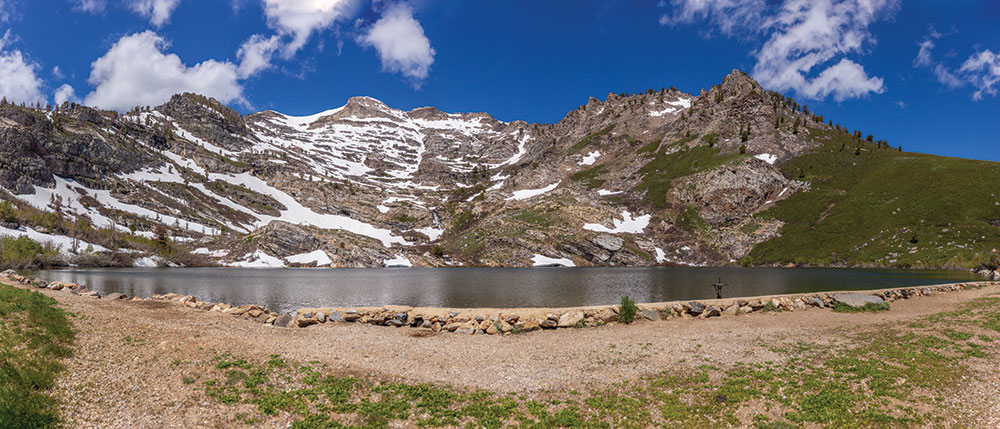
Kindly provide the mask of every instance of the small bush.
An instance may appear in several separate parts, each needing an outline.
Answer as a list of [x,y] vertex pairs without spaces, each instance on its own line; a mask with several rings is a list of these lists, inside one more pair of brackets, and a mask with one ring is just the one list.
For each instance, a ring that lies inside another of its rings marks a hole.
[[833,306],[833,312],[847,313],[878,312],[890,310],[890,305],[884,302],[880,304],[868,303],[861,307],[855,307],[839,302],[835,302]]
[[42,244],[26,236],[16,237],[4,237],[0,238],[0,268],[10,268],[19,270],[24,269],[30,269],[53,265],[59,254],[58,249],[48,243]]
[[621,300],[618,317],[619,321],[628,324],[633,323],[637,309],[635,302],[629,297],[625,295]]

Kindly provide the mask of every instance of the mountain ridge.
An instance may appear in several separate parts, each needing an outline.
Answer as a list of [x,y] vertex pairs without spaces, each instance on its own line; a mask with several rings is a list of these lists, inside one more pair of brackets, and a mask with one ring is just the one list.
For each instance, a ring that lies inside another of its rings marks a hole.
[[[351,97],[343,106],[306,116],[290,116],[272,110],[243,115],[212,99],[194,94],[177,94],[161,106],[134,109],[121,115],[66,103],[51,110],[0,105],[0,188],[22,213],[16,220],[35,232],[82,234],[54,222],[44,225],[27,215],[34,210],[108,229],[107,235],[129,235],[160,244],[129,245],[129,239],[88,236],[104,249],[132,249],[160,264],[170,262],[169,253],[191,252],[229,265],[321,265],[365,267],[392,265],[445,266],[458,265],[531,266],[537,260],[573,261],[575,265],[628,266],[666,264],[707,265],[731,264],[780,265],[970,266],[987,259],[1000,234],[985,228],[959,262],[926,249],[891,259],[843,260],[844,250],[830,248],[825,258],[804,260],[778,252],[765,243],[790,240],[781,233],[800,223],[781,211],[803,199],[828,198],[834,219],[839,219],[838,193],[850,194],[850,189],[826,189],[827,178],[811,174],[823,165],[870,159],[871,168],[920,156],[901,152],[880,140],[849,131],[781,94],[764,90],[747,74],[736,70],[696,96],[671,88],[590,99],[555,124],[499,121],[487,113],[447,113],[430,106],[403,111],[366,96]],[[969,219],[971,230],[1000,217],[986,201],[970,209],[983,220]],[[806,209],[821,224],[824,210]],[[809,237],[816,229],[799,229],[798,235]],[[824,160],[814,156],[834,146]],[[973,168],[971,160],[957,169]]]

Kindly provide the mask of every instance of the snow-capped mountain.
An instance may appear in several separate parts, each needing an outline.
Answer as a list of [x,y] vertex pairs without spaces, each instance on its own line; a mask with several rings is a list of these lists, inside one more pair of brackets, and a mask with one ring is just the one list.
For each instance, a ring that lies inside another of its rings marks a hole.
[[[581,265],[719,264],[743,258],[758,244],[778,236],[783,221],[757,214],[810,187],[778,169],[784,163],[822,145],[822,136],[842,131],[777,93],[766,92],[743,72],[734,72],[712,89],[693,96],[674,89],[650,90],[640,94],[611,94],[603,101],[592,98],[556,124],[504,123],[484,113],[449,114],[430,107],[404,111],[367,97],[353,97],[340,107],[302,118],[269,111],[244,116],[216,101],[194,94],[178,94],[162,106],[139,108],[124,114],[65,104],[54,109],[0,106],[0,187],[4,198],[57,217],[103,228],[116,238],[93,243],[102,249],[133,248],[136,261],[152,251],[120,237],[153,239],[159,226],[191,252],[231,265],[254,266],[316,265],[342,267],[482,265],[519,266],[555,263]],[[69,235],[62,223],[25,222],[17,234]]]

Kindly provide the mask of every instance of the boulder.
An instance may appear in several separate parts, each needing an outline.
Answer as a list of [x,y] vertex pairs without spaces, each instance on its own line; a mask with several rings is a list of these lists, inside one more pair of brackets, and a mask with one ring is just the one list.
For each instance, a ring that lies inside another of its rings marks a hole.
[[293,320],[292,316],[286,313],[278,317],[274,322],[274,326],[283,327],[289,327],[289,326]]
[[475,334],[478,330],[478,323],[473,320],[469,320],[471,321],[466,322],[459,327],[454,331],[457,334],[461,334],[470,335]]
[[594,244],[601,248],[611,252],[617,252],[621,250],[624,246],[625,242],[623,239],[613,236],[609,235],[600,235],[592,240]]
[[125,294],[114,292],[116,293],[111,293],[104,297],[104,299],[111,300],[123,300],[128,298]]
[[454,323],[449,323],[443,326],[443,329],[448,331],[450,332],[454,332],[461,327],[462,327],[463,324],[458,322],[452,322]]
[[317,312],[316,316],[317,322],[321,323],[325,323],[327,320],[327,319],[326,315],[322,312]]
[[603,308],[594,314],[594,318],[604,323],[610,323],[616,321],[618,317],[617,313],[613,309],[609,308]]
[[8,270],[5,270],[1,273],[0,274],[1,275],[9,277],[12,276],[17,275],[17,273],[16,271],[11,269],[6,269]]
[[518,322],[519,329],[523,332],[531,332],[539,330],[540,326],[537,320],[529,319],[522,322]]
[[566,313],[559,317],[557,324],[558,327],[574,327],[584,319],[584,315],[582,311],[572,311]]
[[879,305],[887,303],[881,298],[871,295],[852,293],[848,294],[838,294],[833,297],[834,302],[849,306],[855,308],[861,308],[868,304],[874,304]]
[[304,314],[296,319],[296,325],[300,328],[306,327],[317,323],[317,319],[310,317],[304,317]]
[[640,315],[644,318],[651,321],[656,321],[660,320],[660,315],[657,311],[649,309],[640,309]]
[[548,318],[544,319],[540,319],[538,323],[538,326],[543,329],[556,329],[558,326],[558,322],[555,320]]
[[730,316],[734,316],[738,314],[739,310],[738,305],[734,304],[725,308],[722,313],[725,315]]
[[817,297],[811,297],[813,298],[809,298],[808,303],[816,307],[822,308],[826,308],[826,303],[821,299]]
[[706,318],[713,317],[717,317],[721,315],[721,311],[715,306],[708,306],[702,314],[702,316]]
[[360,316],[359,315],[356,310],[349,310],[344,313],[343,320],[346,322],[354,322],[358,320]]
[[705,312],[706,306],[698,301],[692,301],[688,304],[690,305],[689,313],[695,316],[698,316]]

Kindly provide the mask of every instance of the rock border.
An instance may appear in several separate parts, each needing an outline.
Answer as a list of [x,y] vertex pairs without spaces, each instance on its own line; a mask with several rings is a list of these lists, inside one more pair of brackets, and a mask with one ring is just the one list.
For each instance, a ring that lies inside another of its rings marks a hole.
[[[258,305],[233,306],[225,303],[203,302],[192,296],[171,293],[154,295],[150,298],[132,297],[117,292],[102,297],[106,300],[141,301],[164,301],[199,310],[220,312],[275,327],[300,328],[329,323],[356,323],[382,326],[418,328],[435,332],[447,332],[470,335],[478,334],[505,335],[536,331],[599,326],[618,322],[618,305],[559,308],[458,309],[400,306],[341,308],[332,307],[302,308],[293,313],[279,314]],[[838,291],[707,300],[677,301],[639,304],[635,318],[636,322],[676,319],[706,319],[716,317],[733,317],[752,313],[804,311],[814,309],[832,309],[835,302],[856,307],[938,294],[1000,285],[997,281],[984,281],[860,291]],[[65,291],[77,295],[101,299],[101,295],[80,284],[64,282],[47,282],[39,278],[31,279],[8,270],[0,274],[17,283],[31,287]]]

